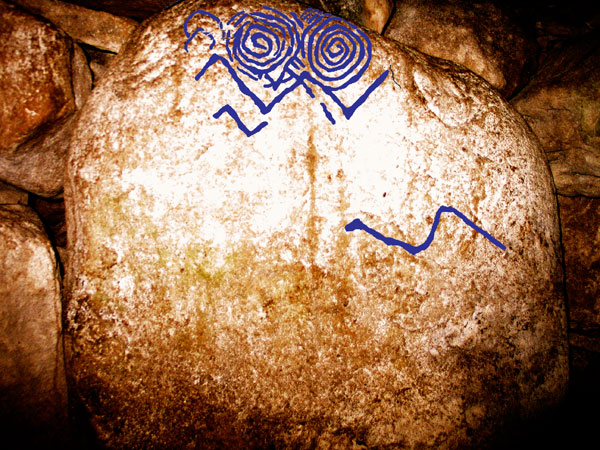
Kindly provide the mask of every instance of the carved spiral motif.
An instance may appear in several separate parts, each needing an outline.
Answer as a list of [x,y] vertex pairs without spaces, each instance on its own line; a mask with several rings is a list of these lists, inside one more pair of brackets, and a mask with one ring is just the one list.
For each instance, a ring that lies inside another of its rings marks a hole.
[[293,21],[285,15],[273,9],[265,8],[270,12],[242,13],[235,16],[228,22],[236,27],[232,35],[227,38],[227,49],[230,59],[239,62],[238,69],[257,80],[280,66],[288,63],[299,51],[299,34]]
[[336,90],[341,89],[358,80],[369,66],[371,55],[371,45],[368,36],[359,28],[337,17],[323,14],[311,9],[309,14],[305,14],[301,17],[307,23],[302,36],[302,50],[304,58],[308,61],[311,73],[318,81]]

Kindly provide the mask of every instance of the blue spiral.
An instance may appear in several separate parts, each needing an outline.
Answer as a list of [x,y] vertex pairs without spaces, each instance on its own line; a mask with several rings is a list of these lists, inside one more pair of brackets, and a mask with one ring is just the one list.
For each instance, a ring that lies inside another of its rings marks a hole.
[[309,65],[311,74],[317,81],[335,90],[342,89],[357,81],[368,68],[371,58],[371,43],[367,35],[359,28],[337,17],[311,10],[307,10],[301,17],[306,24],[302,37],[302,54]]
[[235,27],[233,33],[228,32],[226,42],[228,54],[231,61],[236,61],[239,65],[237,69],[255,79],[259,79],[281,66],[285,66],[298,54],[300,38],[296,27],[296,23],[285,15],[274,9],[262,7],[270,12],[238,13],[227,22]]

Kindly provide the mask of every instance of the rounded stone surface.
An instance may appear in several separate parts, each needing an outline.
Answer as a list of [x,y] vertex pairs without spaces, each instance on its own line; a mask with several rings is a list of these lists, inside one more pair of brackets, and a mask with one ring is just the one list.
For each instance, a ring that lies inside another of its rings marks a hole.
[[[517,418],[530,416],[561,399],[567,382],[567,355],[557,215],[548,166],[520,116],[474,74],[290,2],[184,2],[146,22],[115,60],[85,104],[71,145],[65,190],[70,253],[66,291],[69,370],[78,400],[87,409],[99,438],[110,447],[271,448],[407,448],[461,448],[482,445]],[[435,229],[434,239],[419,254],[381,241],[382,235],[417,246]],[[344,229],[357,218],[373,232]]]

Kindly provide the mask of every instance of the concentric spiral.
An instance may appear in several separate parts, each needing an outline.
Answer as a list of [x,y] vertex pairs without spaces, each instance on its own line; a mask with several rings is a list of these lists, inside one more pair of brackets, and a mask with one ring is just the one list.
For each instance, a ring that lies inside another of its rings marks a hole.
[[285,15],[276,10],[265,7],[268,12],[240,13],[234,16],[228,23],[235,27],[233,33],[228,34],[226,45],[230,60],[238,63],[237,69],[258,80],[281,66],[284,67],[299,51],[299,34],[296,28],[296,23]]
[[303,56],[308,62],[311,74],[318,81],[335,90],[344,88],[360,78],[369,65],[371,57],[371,44],[367,35],[359,28],[337,17],[311,10],[310,14],[303,15],[303,20],[307,23],[302,36],[302,46]]

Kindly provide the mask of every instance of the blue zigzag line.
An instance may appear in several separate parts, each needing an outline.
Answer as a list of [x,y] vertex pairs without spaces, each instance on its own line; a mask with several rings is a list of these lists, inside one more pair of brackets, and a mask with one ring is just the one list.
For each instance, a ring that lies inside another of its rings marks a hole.
[[433,241],[440,219],[442,213],[453,213],[469,226],[481,234],[493,244],[502,250],[506,250],[506,246],[504,245],[490,234],[476,225],[463,214],[455,208],[442,205],[437,210],[431,230],[427,238],[423,244],[416,246],[411,245],[403,241],[388,237],[365,225],[359,218],[355,219],[345,226],[345,230],[348,232],[360,229],[366,232],[389,246],[400,246],[413,255],[415,255],[427,249]]
[[257,133],[269,124],[265,121],[262,122],[252,130],[249,130],[246,126],[241,120],[235,110],[228,104],[227,104],[218,111],[212,116],[217,120],[222,114],[226,112],[237,122],[238,128],[242,131],[249,137]]
[[309,81],[320,86],[325,93],[330,96],[341,109],[346,119],[350,119],[356,110],[365,102],[367,98],[386,78],[389,73],[389,70],[384,71],[358,99],[350,106],[344,105],[338,97],[334,94],[334,90],[324,85],[313,78],[308,72],[304,71],[297,76],[294,84],[285,89],[270,102],[266,104],[247,87],[237,74],[235,69],[231,66],[226,58],[216,54],[212,54],[208,61],[199,73],[195,77],[197,82],[213,64],[220,62],[226,67],[232,78],[237,84],[240,91],[245,95],[251,98],[263,115],[268,114],[286,95],[294,90],[299,86],[303,86],[310,95],[310,88],[304,84],[305,80]]

